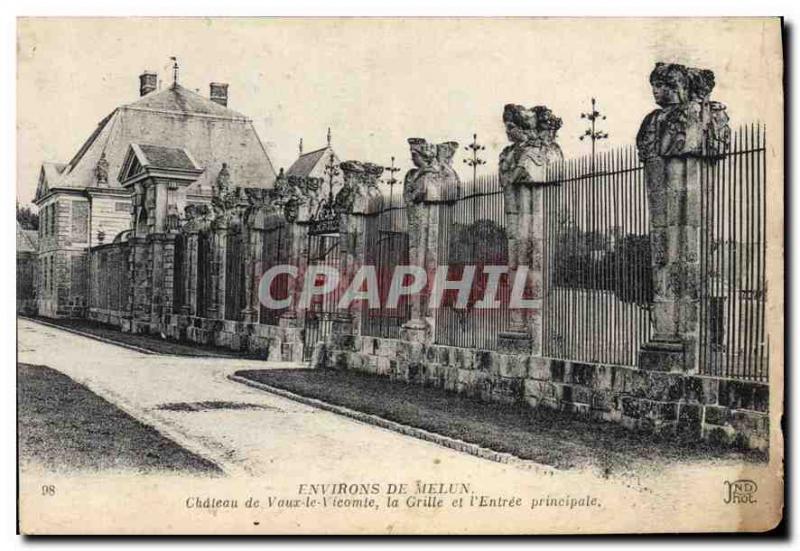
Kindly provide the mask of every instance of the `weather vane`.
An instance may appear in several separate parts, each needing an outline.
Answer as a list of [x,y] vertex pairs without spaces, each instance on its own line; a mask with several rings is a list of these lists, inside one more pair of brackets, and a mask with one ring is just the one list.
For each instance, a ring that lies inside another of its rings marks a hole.
[[472,158],[463,159],[462,161],[473,168],[473,184],[477,178],[477,167],[480,165],[486,164],[486,161],[478,157],[478,152],[485,150],[485,146],[478,144],[477,139],[477,134],[473,134],[473,142],[465,147],[465,149],[472,152]]
[[599,130],[596,125],[597,120],[606,120],[606,116],[597,110],[597,105],[596,100],[593,96],[591,99],[591,112],[587,113],[581,113],[581,118],[590,120],[590,125],[579,138],[582,141],[587,138],[591,140],[591,150],[592,166],[594,163],[596,143],[599,140],[608,139],[609,136],[607,132]]
[[178,81],[178,71],[179,67],[176,56],[171,56],[170,58],[173,62],[173,86],[176,86]]

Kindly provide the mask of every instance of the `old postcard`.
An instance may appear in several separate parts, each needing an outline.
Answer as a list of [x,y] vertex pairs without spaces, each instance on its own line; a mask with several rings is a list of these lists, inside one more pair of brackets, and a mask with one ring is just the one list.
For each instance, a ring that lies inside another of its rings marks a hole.
[[782,21],[777,18],[628,19],[548,18],[20,18],[17,23],[18,154],[16,263],[19,528],[26,534],[548,534],[769,531],[783,518],[783,86]]

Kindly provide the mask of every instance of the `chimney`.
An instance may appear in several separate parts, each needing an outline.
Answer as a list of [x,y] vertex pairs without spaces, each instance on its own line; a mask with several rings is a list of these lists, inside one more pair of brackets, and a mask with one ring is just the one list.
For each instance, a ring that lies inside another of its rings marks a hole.
[[210,85],[210,100],[215,102],[223,106],[227,107],[228,99],[228,83],[221,83],[211,82]]
[[140,84],[140,96],[144,96],[156,90],[157,86],[157,73],[150,71],[145,71],[139,76]]

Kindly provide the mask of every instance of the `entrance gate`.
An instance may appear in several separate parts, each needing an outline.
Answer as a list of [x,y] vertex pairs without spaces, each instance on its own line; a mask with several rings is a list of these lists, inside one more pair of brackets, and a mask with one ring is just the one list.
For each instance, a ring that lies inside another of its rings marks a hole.
[[[339,300],[339,290],[320,296],[314,296],[304,316],[304,344],[303,351],[304,361],[309,361],[312,357],[314,346],[325,339],[331,332],[334,317],[336,313],[336,306]],[[331,231],[331,224],[326,224],[322,221],[316,225],[312,225],[309,229],[307,244],[307,270],[315,266],[328,266],[338,273],[340,266],[340,252],[338,231]],[[318,284],[324,284],[324,279],[316,282]],[[323,274],[317,278],[325,278]]]

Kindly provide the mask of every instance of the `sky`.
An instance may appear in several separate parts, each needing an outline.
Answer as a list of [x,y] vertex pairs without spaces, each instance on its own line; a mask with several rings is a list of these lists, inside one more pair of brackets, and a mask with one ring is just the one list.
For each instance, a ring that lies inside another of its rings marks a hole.
[[598,150],[633,144],[641,119],[654,108],[648,77],[656,61],[675,62],[714,70],[718,84],[711,98],[727,104],[732,125],[759,120],[780,126],[780,92],[767,79],[781,73],[780,60],[771,55],[781,47],[773,31],[778,20],[719,19],[677,20],[609,19],[368,19],[124,18],[108,19],[50,18],[18,20],[17,108],[18,148],[17,199],[24,204],[33,199],[41,161],[69,161],[99,122],[116,107],[138,99],[138,75],[146,69],[157,71],[165,87],[171,83],[170,55],[179,58],[181,85],[207,96],[209,82],[228,82],[229,107],[251,117],[276,169],[289,166],[297,158],[299,138],[303,139],[305,152],[324,146],[329,126],[338,157],[388,165],[393,155],[402,173],[410,167],[407,137],[462,143],[453,165],[465,180],[472,171],[462,160],[474,132],[485,147],[483,173],[496,171],[498,154],[507,143],[501,118],[504,104],[547,105],[564,121],[558,139],[566,158],[588,153],[589,145],[578,139],[586,127],[579,113],[589,110],[593,95],[607,118],[600,126],[610,135]]

